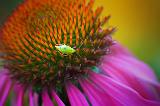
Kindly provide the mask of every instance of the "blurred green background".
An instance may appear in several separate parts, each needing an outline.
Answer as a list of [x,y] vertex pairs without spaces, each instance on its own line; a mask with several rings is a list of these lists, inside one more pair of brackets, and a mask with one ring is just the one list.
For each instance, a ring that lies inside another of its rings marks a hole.
[[[131,51],[140,59],[144,61],[148,64],[154,69],[156,73],[160,80],[160,0],[95,0],[95,7],[103,5],[104,9],[102,16],[110,15],[112,16],[110,20],[110,25],[115,26],[117,27],[117,31],[113,36],[114,38]],[[0,0],[0,24],[2,24],[6,18],[11,12],[22,0]]]

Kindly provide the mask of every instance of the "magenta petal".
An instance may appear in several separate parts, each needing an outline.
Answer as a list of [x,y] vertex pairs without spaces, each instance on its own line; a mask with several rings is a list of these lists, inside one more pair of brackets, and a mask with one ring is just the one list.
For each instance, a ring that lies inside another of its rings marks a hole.
[[35,92],[34,94],[33,92],[30,88],[29,93],[29,106],[38,106],[38,96]]
[[118,64],[119,68],[121,66],[129,68],[129,70],[126,70],[131,73],[132,73],[137,76],[146,80],[156,81],[156,76],[154,74],[152,69],[151,69],[145,64],[133,57],[126,56],[122,55],[117,55],[113,56],[105,56],[103,60],[105,61],[102,61],[106,63],[106,65],[110,65],[108,64],[111,63],[117,66]]
[[152,83],[139,78],[135,76],[130,73],[124,73],[119,71],[121,70],[110,68],[112,67],[104,67],[101,69],[107,70],[110,76],[114,79],[128,86],[129,86],[134,89],[138,92],[144,97],[148,99],[158,100],[160,99],[159,94],[160,96],[160,91],[158,91],[159,87],[160,89],[159,84],[155,83]]
[[20,85],[16,85],[14,89],[15,89],[16,99],[15,106],[23,106],[23,102],[24,94],[24,88]]
[[58,96],[55,92],[56,91],[52,91],[52,95],[54,99],[55,99],[58,105],[59,106],[65,106],[65,105]]
[[4,90],[0,95],[0,105],[2,105],[3,106],[6,101],[8,95],[12,84],[8,79],[6,82],[8,84],[5,84],[5,89]]
[[42,93],[42,96],[43,106],[54,106],[54,105],[51,99],[46,91]]
[[129,56],[133,56],[133,54],[129,52],[129,50],[123,47],[118,43],[116,43],[110,47],[112,53],[109,55],[122,55]]
[[71,103],[71,106],[89,106],[89,105],[86,99],[83,94],[78,90],[80,89],[77,89],[74,85],[69,82],[69,84],[68,82],[66,88],[70,103]]
[[81,86],[89,100],[93,106],[104,106],[108,105],[112,106],[116,105],[116,104],[120,106],[121,104],[117,101],[112,98],[100,88],[88,80],[87,79],[83,80],[85,79],[80,79],[79,81]]
[[9,71],[8,70],[3,68],[1,69],[0,67],[0,76],[5,74]]
[[[0,94],[2,91],[3,86],[4,88],[4,84],[6,84],[7,79],[8,79],[6,75],[6,70],[4,69],[0,69]],[[1,94],[0,96],[1,98]]]
[[[7,80],[7,77],[5,76],[0,76],[0,93],[1,93],[4,86]],[[1,97],[1,96],[0,95],[0,97]]]
[[33,92],[31,91],[29,91],[29,106],[34,106],[34,101]]
[[90,76],[90,79],[102,89],[107,93],[113,98],[114,98],[124,105],[133,106],[160,106],[160,102],[153,101],[145,99],[141,96],[134,90],[130,88],[125,85],[114,80],[109,77],[103,75],[99,75],[95,73],[92,72]]
[[[126,85],[131,87],[141,94],[144,97],[148,99],[155,100],[160,100],[160,92],[153,86],[156,85],[157,85],[157,81],[153,81],[155,80],[149,78],[149,74],[148,76],[144,71],[143,73],[144,67],[144,65],[142,68],[135,65],[136,66],[132,65],[137,63],[130,63],[130,64],[126,61],[118,58],[112,57],[108,57],[110,58],[106,59],[100,67],[101,69],[114,79],[121,82],[121,83],[126,84]],[[146,67],[149,70],[147,71],[152,71],[150,70]]]
[[142,62],[133,57],[121,56],[122,57],[117,57],[127,62],[128,63],[132,64],[133,66],[137,66],[138,68],[142,70],[143,71],[132,71],[135,72],[137,74],[146,76],[148,80],[157,81],[157,79],[155,75],[153,70],[148,66]]

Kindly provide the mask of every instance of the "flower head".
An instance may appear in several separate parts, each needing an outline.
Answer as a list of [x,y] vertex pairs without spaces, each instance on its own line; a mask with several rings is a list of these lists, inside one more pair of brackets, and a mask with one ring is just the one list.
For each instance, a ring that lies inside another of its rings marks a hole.
[[[124,105],[133,104],[137,106],[140,105],[159,105],[160,96],[158,89],[160,87],[151,70],[144,64],[135,59],[133,56],[117,44],[113,44],[113,40],[111,39],[111,35],[114,31],[114,28],[109,28],[103,29],[102,26],[108,21],[109,17],[100,18],[100,14],[102,11],[102,6],[93,11],[93,5],[94,1],[90,0],[87,4],[85,0],[27,0],[17,7],[17,8],[5,23],[1,30],[0,57],[4,62],[4,67],[0,74],[0,93],[3,93],[0,97],[0,105],[4,105],[8,94],[11,90],[15,95],[15,99],[12,104],[20,106],[27,100],[23,98],[27,95],[30,106],[39,105],[50,106],[57,105],[62,106],[66,105],[79,106],[89,106],[90,104],[94,106],[119,105]],[[153,94],[157,91],[157,95]],[[128,99],[133,97],[136,99]]]

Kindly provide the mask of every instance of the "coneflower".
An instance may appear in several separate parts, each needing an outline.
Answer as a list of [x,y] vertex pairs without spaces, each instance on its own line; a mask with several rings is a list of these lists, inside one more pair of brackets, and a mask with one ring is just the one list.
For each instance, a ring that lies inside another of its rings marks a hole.
[[2,59],[3,65],[0,74],[0,106],[5,106],[7,99],[14,106],[22,106],[26,105],[33,106],[75,106],[106,106],[110,105],[123,106],[160,106],[160,86],[152,70],[146,65],[138,60],[130,53],[112,40],[111,34],[114,32],[114,28],[102,28],[102,26],[108,22],[109,16],[100,19],[100,15],[103,9],[102,6],[93,11],[94,0],[87,2],[84,0],[26,0],[21,4],[20,4],[4,24],[1,29],[0,42],[0,58]]

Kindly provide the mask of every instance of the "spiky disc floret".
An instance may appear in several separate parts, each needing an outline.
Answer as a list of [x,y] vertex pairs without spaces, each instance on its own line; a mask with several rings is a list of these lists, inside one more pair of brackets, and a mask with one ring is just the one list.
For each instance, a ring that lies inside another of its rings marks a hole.
[[[34,0],[27,0],[19,6],[13,13],[8,20],[4,25],[2,29],[2,34],[0,52],[1,56],[5,61],[5,65],[10,71],[10,76],[22,83],[29,84],[33,86],[41,86],[39,87],[52,86],[57,87],[62,84],[67,80],[72,80],[83,75],[85,75],[88,73],[83,69],[89,68],[98,64],[101,56],[107,53],[106,49],[107,50],[112,43],[112,40],[110,39],[110,35],[113,31],[113,29],[101,29],[102,25],[106,23],[109,17],[105,17],[104,19],[100,20],[99,16],[103,7],[97,8],[94,12],[92,8],[93,4],[93,0],[91,0],[88,4],[83,0],[40,0],[42,1]],[[69,55],[65,55],[57,50],[54,46],[58,44],[64,44],[72,48],[74,48],[75,52]]]

